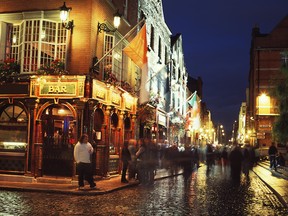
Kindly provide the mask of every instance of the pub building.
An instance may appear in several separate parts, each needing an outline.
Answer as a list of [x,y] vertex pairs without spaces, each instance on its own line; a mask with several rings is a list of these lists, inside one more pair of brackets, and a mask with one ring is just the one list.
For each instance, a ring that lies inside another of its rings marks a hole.
[[[94,175],[106,177],[112,174],[120,174],[121,169],[120,154],[124,139],[136,138],[136,122],[137,96],[128,91],[120,84],[106,81],[105,74],[107,68],[112,68],[118,79],[129,81],[131,86],[135,86],[135,71],[139,70],[129,59],[119,60],[119,54],[129,42],[125,40],[110,53],[106,52],[118,41],[130,30],[131,26],[135,26],[136,21],[126,17],[121,29],[109,32],[107,28],[112,28],[113,15],[118,8],[123,12],[123,5],[119,0],[114,3],[109,1],[101,3],[90,0],[85,1],[69,2],[69,8],[64,4],[60,9],[64,9],[70,12],[70,21],[61,22],[59,15],[59,1],[53,0],[46,4],[41,1],[32,1],[28,4],[16,0],[7,3],[0,10],[0,133],[0,174],[9,174],[29,176],[37,178],[46,177],[61,177],[76,179],[76,166],[73,156],[73,149],[82,133],[87,133],[95,151],[92,156]],[[103,56],[109,54],[94,68],[96,56]],[[88,9],[89,2],[94,4],[91,9],[91,14],[83,11]],[[92,16],[99,11],[101,16]],[[95,26],[87,29],[87,25]],[[16,63],[18,67],[12,68]],[[124,68],[120,68],[121,63]]]
[[7,83],[0,85],[0,135],[0,173],[28,174],[35,177],[48,176],[56,176],[71,177],[75,176],[75,165],[73,157],[73,148],[77,141],[80,133],[88,133],[91,138],[90,142],[92,143],[95,149],[95,155],[93,155],[94,175],[105,176],[112,174],[120,173],[119,156],[121,147],[124,139],[129,139],[135,136],[135,126],[137,99],[124,90],[113,86],[108,86],[103,82],[94,79],[92,83],[92,98],[84,97],[85,93],[85,76],[31,76],[30,82],[22,83]]

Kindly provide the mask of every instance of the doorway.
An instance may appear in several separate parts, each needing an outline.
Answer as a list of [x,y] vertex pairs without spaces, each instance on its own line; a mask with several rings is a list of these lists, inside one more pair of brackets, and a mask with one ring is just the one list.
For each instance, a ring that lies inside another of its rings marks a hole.
[[76,141],[76,121],[71,111],[65,106],[57,105],[56,104],[50,106],[45,109],[41,117],[42,122],[43,146],[43,163],[42,167],[43,175],[50,176],[58,176],[69,177],[73,175],[73,166],[74,162],[73,153],[74,145]]

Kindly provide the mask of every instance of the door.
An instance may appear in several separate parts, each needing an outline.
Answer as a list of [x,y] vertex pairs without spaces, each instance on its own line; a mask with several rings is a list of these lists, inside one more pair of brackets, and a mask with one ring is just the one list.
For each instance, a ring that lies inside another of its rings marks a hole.
[[43,171],[43,175],[54,176],[72,177],[73,173],[73,165],[74,161],[73,156],[73,150],[75,142],[76,122],[71,112],[68,108],[62,106],[56,105],[52,105],[47,108],[43,113],[42,117],[43,141],[43,163],[42,167]]

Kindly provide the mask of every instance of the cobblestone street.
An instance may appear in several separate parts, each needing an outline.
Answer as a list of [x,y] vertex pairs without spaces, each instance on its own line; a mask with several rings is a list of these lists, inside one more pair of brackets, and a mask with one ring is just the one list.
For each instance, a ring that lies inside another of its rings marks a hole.
[[288,210],[281,205],[277,198],[261,180],[252,172],[250,174],[250,181],[247,181],[243,175],[240,185],[234,185],[230,180],[228,170],[224,170],[219,166],[215,166],[210,172],[206,173],[206,167],[204,166],[193,173],[189,181],[185,182],[182,175],[155,181],[154,185],[141,185],[107,194],[96,196],[85,196],[24,192],[0,191],[0,215],[234,215],[278,215],[282,216],[287,215]]

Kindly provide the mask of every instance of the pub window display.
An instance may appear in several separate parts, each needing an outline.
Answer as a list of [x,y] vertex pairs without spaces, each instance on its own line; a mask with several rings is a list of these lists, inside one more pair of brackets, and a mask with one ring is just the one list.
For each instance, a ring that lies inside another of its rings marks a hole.
[[27,128],[28,122],[27,115],[23,108],[17,105],[13,104],[14,105],[7,105],[1,108],[0,111],[0,150],[3,151],[25,151],[27,144]]

